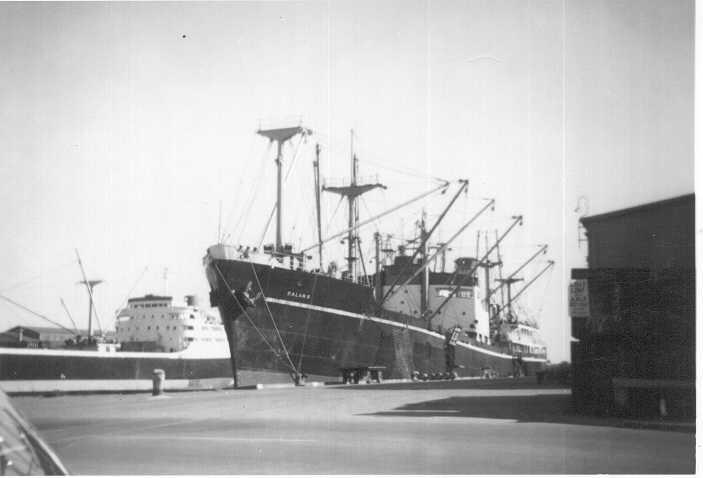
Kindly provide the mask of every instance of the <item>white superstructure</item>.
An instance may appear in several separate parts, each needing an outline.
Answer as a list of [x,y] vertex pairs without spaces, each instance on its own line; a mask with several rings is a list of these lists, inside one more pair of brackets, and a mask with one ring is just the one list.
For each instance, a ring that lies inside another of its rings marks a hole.
[[122,350],[145,350],[159,352],[176,352],[187,349],[197,349],[206,348],[212,351],[220,349],[224,352],[228,351],[225,331],[220,319],[199,308],[195,296],[186,296],[184,303],[175,303],[171,296],[158,296],[149,294],[144,296],[129,299],[126,307],[118,312],[115,327],[117,341],[122,344]]

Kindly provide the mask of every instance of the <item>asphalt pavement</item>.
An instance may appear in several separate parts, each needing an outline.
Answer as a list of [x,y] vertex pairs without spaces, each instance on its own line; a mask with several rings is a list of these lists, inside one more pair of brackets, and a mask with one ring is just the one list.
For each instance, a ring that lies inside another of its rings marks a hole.
[[651,473],[666,474],[695,472],[695,434],[688,432],[629,427],[622,420],[580,417],[570,413],[570,390],[526,383],[458,382],[394,384],[171,393],[157,397],[145,394],[71,395],[50,397],[28,396],[12,398],[16,406],[30,419],[56,451],[72,473],[97,475],[166,474],[547,474]]

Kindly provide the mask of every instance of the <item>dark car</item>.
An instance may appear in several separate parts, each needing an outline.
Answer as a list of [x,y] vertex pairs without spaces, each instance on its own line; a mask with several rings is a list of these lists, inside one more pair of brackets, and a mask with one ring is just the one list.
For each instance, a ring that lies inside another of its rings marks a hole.
[[67,471],[53,451],[49,447],[38,435],[35,429],[21,415],[12,405],[6,394],[0,390],[0,475],[68,475]]

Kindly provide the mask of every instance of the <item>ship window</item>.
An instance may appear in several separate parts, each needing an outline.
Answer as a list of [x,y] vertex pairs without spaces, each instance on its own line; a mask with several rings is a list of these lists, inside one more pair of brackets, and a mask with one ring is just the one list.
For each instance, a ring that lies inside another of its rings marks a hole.
[[185,328],[188,330],[194,330],[194,326],[190,325]]
[[147,326],[147,330],[151,330],[151,326]]

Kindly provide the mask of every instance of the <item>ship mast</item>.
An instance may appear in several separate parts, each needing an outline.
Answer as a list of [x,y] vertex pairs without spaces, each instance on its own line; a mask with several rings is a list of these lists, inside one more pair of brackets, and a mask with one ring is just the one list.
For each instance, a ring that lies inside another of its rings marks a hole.
[[315,193],[317,222],[318,242],[318,251],[320,272],[323,272],[323,255],[322,253],[323,249],[322,236],[321,223],[320,184],[320,170],[319,166],[320,146],[321,145],[317,144],[315,149],[316,155],[314,163],[313,161],[314,173]]
[[323,190],[337,194],[347,198],[348,202],[348,215],[347,246],[348,252],[346,260],[350,278],[353,282],[356,276],[354,268],[356,259],[354,255],[358,240],[357,232],[359,219],[357,198],[363,194],[374,189],[379,188],[386,189],[385,185],[378,183],[358,184],[358,158],[353,150],[353,130],[351,130],[351,180],[349,185],[343,186],[323,186]]
[[[494,262],[490,260],[490,255],[485,260],[479,263],[478,266],[484,269],[484,278],[485,298],[486,310],[490,313],[490,298],[491,294],[490,283],[490,270],[494,267],[503,265],[498,261]],[[489,249],[488,238],[488,231],[484,231],[485,247],[487,251]],[[478,249],[478,241],[477,239],[477,251]],[[499,247],[497,244],[496,249]]]
[[[420,306],[421,312],[421,317],[425,314],[429,306],[429,267],[425,267],[422,274],[420,291],[421,293],[421,302]],[[427,260],[427,243],[428,235],[426,229],[426,211],[423,210],[421,219],[419,223],[420,229],[420,239],[421,241],[419,254],[422,264]]]
[[[78,263],[83,277],[83,281],[80,281],[76,284],[81,284],[85,285],[89,296],[89,304],[88,327],[88,340],[90,341],[92,338],[92,313],[94,309],[94,299],[93,290],[95,286],[103,282],[102,280],[88,280],[81,260],[77,248],[75,251]],[[102,327],[101,329],[99,318],[96,309],[96,319],[101,332],[102,334]]]
[[313,131],[298,125],[294,127],[288,127],[262,130],[264,129],[259,129],[256,133],[267,138],[272,142],[277,142],[277,155],[275,161],[277,169],[277,191],[276,214],[276,233],[275,252],[279,253],[283,251],[282,234],[282,212],[283,208],[282,197],[282,151],[284,143],[299,134],[304,135],[310,135]]

